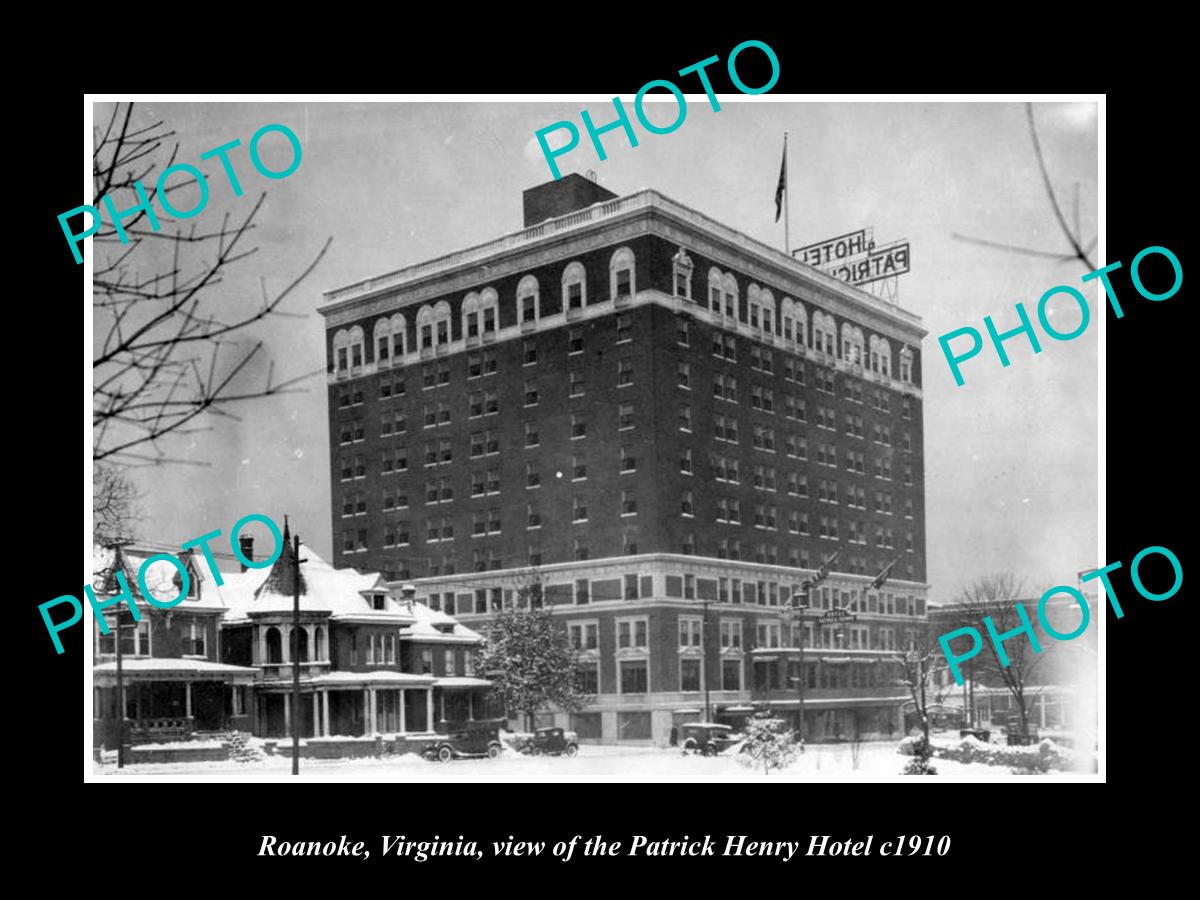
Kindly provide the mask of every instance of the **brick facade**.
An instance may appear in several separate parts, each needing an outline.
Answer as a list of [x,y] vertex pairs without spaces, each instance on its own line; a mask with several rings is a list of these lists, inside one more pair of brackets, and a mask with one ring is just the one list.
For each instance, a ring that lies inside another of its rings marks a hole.
[[[597,712],[602,714],[601,738],[620,738],[621,711],[653,712],[650,738],[664,739],[675,706],[695,707],[692,695],[680,690],[680,661],[701,655],[710,693],[721,683],[718,618],[737,618],[754,642],[766,608],[736,609],[711,597],[704,648],[679,652],[679,617],[698,614],[703,598],[671,595],[686,576],[778,584],[764,604],[785,604],[792,588],[834,551],[841,551],[825,589],[836,602],[862,604],[865,655],[885,652],[887,617],[874,620],[867,606],[890,594],[923,611],[925,564],[920,325],[914,316],[815,272],[651,191],[566,214],[487,245],[329,293],[326,305],[335,565],[377,569],[393,580],[417,579],[431,598],[455,597],[457,615],[484,617],[493,597],[510,596],[519,573],[535,563],[560,600],[579,577],[605,586],[613,578],[589,573],[627,558],[650,595],[589,602],[587,610],[562,607],[565,622],[595,617],[599,626]],[[791,697],[784,652],[758,675],[745,644],[741,690],[720,693],[728,707],[784,691]],[[642,650],[617,648],[617,618],[646,616],[648,691],[627,695],[618,684],[621,660],[636,670]],[[468,328],[467,312],[488,296],[495,300],[494,327]],[[866,583],[893,559],[892,581],[870,600]],[[388,342],[386,326],[404,316],[402,343]],[[872,688],[871,679],[855,674],[844,695]],[[583,273],[577,304],[568,293],[575,272]],[[643,721],[627,720],[640,736]]]

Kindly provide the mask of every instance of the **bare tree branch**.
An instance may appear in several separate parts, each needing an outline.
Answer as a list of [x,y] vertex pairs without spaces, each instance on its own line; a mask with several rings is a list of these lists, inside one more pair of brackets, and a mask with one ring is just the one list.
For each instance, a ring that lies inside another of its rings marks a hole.
[[[272,294],[260,278],[261,296],[241,305],[247,312],[230,317],[213,308],[214,292],[234,266],[258,251],[246,245],[266,196],[264,192],[237,217],[229,212],[201,227],[181,224],[156,210],[159,230],[142,224],[147,214],[143,207],[117,225],[105,222],[94,237],[94,246],[122,244],[103,260],[97,249],[93,283],[96,343],[93,364],[93,456],[95,461],[131,465],[183,462],[159,444],[168,437],[198,433],[206,412],[237,420],[227,406],[299,390],[300,383],[323,374],[324,368],[278,381],[266,346],[250,334],[256,324],[274,316],[297,316],[281,307],[323,259],[332,241],[328,238],[308,263],[280,290]],[[139,203],[134,185],[173,164],[180,148],[161,120],[139,126],[131,104],[116,104],[103,127],[95,129],[93,206],[108,196],[117,211],[133,210]],[[159,189],[153,181],[145,189],[150,203],[192,182],[183,181]],[[170,248],[147,243],[147,237],[170,242]],[[266,379],[251,375],[265,361]]]

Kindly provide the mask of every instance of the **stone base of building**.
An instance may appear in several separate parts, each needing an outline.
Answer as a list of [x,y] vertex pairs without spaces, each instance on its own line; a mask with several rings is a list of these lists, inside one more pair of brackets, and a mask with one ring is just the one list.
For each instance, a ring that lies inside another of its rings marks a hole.
[[[556,726],[576,732],[580,743],[669,747],[680,726],[688,722],[702,721],[705,717],[702,706],[693,708],[627,709],[586,710],[576,713],[544,712],[535,717],[534,727]],[[880,740],[898,740],[906,734],[898,705],[876,706],[853,705],[805,710],[805,739],[807,743],[829,743]],[[712,705],[711,719],[741,729],[756,710],[767,709],[795,730],[799,725],[797,704],[775,701],[769,704],[745,703]],[[510,719],[509,728],[516,731],[524,730],[524,722]]]

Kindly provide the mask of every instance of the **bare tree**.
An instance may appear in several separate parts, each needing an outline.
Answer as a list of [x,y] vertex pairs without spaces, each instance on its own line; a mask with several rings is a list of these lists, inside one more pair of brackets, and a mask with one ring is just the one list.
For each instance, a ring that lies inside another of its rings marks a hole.
[[94,540],[104,546],[110,546],[127,543],[135,538],[134,522],[140,517],[139,501],[141,496],[129,476],[120,468],[111,464],[95,463],[93,467],[93,526]]
[[[252,202],[246,197],[246,213],[239,218],[211,213],[218,225],[180,227],[167,213],[156,214],[160,229],[147,228],[145,207],[134,212],[141,182],[150,203],[163,208],[153,174],[174,164],[179,147],[162,121],[136,125],[133,104],[115,104],[105,126],[96,128],[93,159],[94,207],[109,196],[117,210],[132,210],[119,226],[107,222],[93,235],[94,264],[93,459],[126,465],[184,461],[170,458],[160,443],[165,437],[198,431],[205,413],[233,416],[228,408],[241,402],[285,393],[317,371],[276,382],[271,361],[262,383],[248,384],[263,348],[262,341],[249,339],[248,329],[268,317],[290,315],[279,308],[286,297],[312,272],[331,244],[328,238],[313,259],[285,288],[271,295],[263,285],[261,298],[240,303],[243,312],[229,318],[218,315],[213,304],[221,295],[215,290],[232,267],[258,250],[246,245],[266,192]],[[192,184],[186,180],[162,188],[163,195]]]
[[961,590],[960,627],[971,626],[983,632],[982,642],[986,650],[976,657],[979,663],[976,669],[984,683],[1000,684],[1007,689],[1017,710],[1022,734],[1028,734],[1030,700],[1038,693],[1029,689],[1043,656],[1036,652],[1027,637],[1019,635],[1003,643],[1009,663],[1004,665],[997,647],[986,632],[982,622],[983,616],[989,616],[997,633],[1002,634],[1025,625],[1016,608],[1024,584],[1010,572],[979,577]]
[[1098,236],[1093,237],[1085,246],[1083,240],[1079,217],[1079,184],[1075,181],[1073,197],[1073,226],[1068,224],[1052,182],[1044,157],[1037,129],[1032,103],[1026,103],[1026,114],[1035,155],[1045,190],[1056,221],[1071,248],[1071,253],[1028,247],[1007,242],[990,240],[953,233],[954,238],[1004,251],[1029,256],[1053,259],[1063,262],[1079,260],[1090,273],[1096,268],[1090,256],[1097,244]]
[[931,718],[931,713],[942,706],[947,690],[938,675],[946,667],[944,654],[934,629],[926,627],[915,632],[909,647],[892,655],[891,659],[896,668],[898,685],[906,688],[921,724],[925,745],[929,747]]

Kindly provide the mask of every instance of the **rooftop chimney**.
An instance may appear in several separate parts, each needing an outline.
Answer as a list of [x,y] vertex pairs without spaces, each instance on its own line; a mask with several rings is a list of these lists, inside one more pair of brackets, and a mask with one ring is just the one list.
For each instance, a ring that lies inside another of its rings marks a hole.
[[[243,534],[239,536],[239,545],[242,556],[246,559],[253,562],[254,558],[253,550],[254,540],[253,536]],[[247,566],[244,562],[240,562],[240,569],[241,573],[247,571]]]
[[523,191],[524,227],[528,228],[546,220],[584,209],[598,202],[615,199],[618,195],[579,174],[573,173]]

